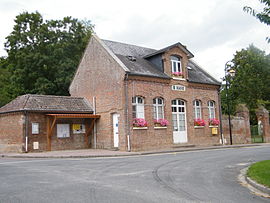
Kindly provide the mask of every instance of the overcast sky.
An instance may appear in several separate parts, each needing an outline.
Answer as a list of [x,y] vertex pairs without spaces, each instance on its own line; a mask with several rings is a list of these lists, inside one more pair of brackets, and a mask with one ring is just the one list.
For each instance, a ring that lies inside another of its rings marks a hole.
[[260,9],[261,5],[258,0],[169,0],[165,1],[151,0],[138,0],[134,1],[122,0],[45,0],[0,0],[0,20],[1,24],[0,35],[0,56],[6,55],[4,48],[5,39],[13,29],[15,16],[25,11],[32,12],[39,11],[46,20],[55,19],[61,19],[66,16],[71,16],[74,18],[91,20],[95,27],[96,34],[101,38],[133,44],[158,49],[163,48],[177,42],[184,44],[195,55],[194,60],[217,79],[220,79],[224,74],[224,65],[227,61],[232,59],[236,51],[247,47],[252,43],[259,48],[269,53],[270,49],[265,39],[269,34],[270,28],[263,24],[253,17],[242,11],[245,5]]

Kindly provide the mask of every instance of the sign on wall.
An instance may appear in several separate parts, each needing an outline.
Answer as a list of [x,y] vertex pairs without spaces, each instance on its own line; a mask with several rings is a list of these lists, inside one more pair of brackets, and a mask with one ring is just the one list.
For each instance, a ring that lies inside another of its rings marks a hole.
[[85,125],[83,124],[73,124],[72,127],[73,133],[76,134],[85,133]]
[[39,123],[32,123],[32,134],[39,134]]
[[70,137],[70,125],[68,124],[57,124],[57,137],[59,138],[63,138]]
[[181,91],[185,91],[186,90],[185,86],[179,85],[172,85],[172,90]]

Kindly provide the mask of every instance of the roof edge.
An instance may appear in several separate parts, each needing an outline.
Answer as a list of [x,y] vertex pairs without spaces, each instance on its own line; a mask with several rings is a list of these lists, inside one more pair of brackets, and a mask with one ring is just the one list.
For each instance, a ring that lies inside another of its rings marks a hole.
[[171,49],[172,48],[177,46],[178,47],[187,54],[188,58],[189,59],[194,57],[194,55],[186,48],[187,47],[183,45],[179,42],[176,43],[171,45],[156,51],[157,52],[154,52],[143,57],[144,59],[145,57],[145,59],[156,55],[159,54],[163,53]]
[[203,72],[217,83],[221,85],[222,82],[220,82],[216,79],[207,71],[203,68],[196,62],[195,61],[190,59],[189,61],[192,63],[193,63],[199,68],[200,68],[202,72]]
[[121,61],[110,49],[96,34],[93,34],[92,37],[98,41],[101,45],[111,56],[123,69],[125,72],[130,72],[130,71]]

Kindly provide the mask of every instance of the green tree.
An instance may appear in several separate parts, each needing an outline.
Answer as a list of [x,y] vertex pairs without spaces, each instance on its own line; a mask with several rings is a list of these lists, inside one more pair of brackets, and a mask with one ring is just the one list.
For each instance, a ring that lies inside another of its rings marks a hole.
[[64,95],[69,95],[68,88],[77,66],[93,30],[93,26],[90,21],[80,21],[70,17],[66,17],[61,20],[44,20],[39,12],[31,13],[25,12],[15,17],[15,25],[11,34],[6,39],[5,48],[8,54],[7,60],[8,70],[11,74],[10,79],[10,87],[12,90],[12,98],[26,93],[41,94]]
[[[264,6],[263,10],[261,11],[257,11],[254,9],[250,7],[246,6],[242,9],[245,11],[249,13],[258,19],[259,19],[259,21],[266,24],[266,25],[270,25],[270,0],[259,0]],[[267,39],[268,43],[270,43],[270,39],[268,36]]]
[[[258,106],[259,104],[263,104],[270,111],[270,104],[269,106],[270,98],[270,66],[269,68],[270,60],[270,56],[265,54],[265,52],[259,49],[252,45],[251,45],[246,49],[242,49],[241,51],[237,51],[232,61],[234,65],[232,67],[236,72],[235,78],[227,78],[230,84],[229,89],[229,94],[231,102],[232,110],[233,112],[237,104],[241,103],[245,103],[248,107],[250,111],[253,119],[254,117],[254,111]],[[221,96],[222,100],[222,106],[223,112],[227,112],[226,91],[222,90]]]
[[6,58],[2,57],[0,57],[0,96],[0,107],[4,105],[5,104],[10,101],[11,96],[9,92],[9,84],[10,72],[8,70],[7,66],[8,66]]

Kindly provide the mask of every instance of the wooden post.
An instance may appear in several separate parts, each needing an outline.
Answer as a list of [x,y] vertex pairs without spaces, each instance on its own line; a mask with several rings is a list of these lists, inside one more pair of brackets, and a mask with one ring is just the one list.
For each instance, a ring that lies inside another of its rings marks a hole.
[[50,118],[51,117],[47,116],[47,151],[51,151],[51,144],[50,129]]
[[89,121],[93,120],[92,121],[87,129],[86,133],[85,134],[85,143],[87,148],[88,148],[89,140],[90,135],[93,129],[96,118],[94,118]]

